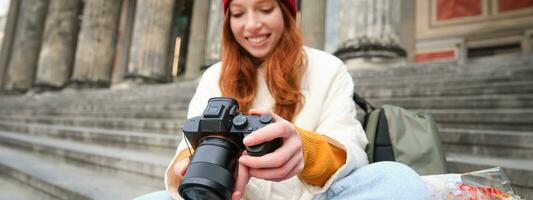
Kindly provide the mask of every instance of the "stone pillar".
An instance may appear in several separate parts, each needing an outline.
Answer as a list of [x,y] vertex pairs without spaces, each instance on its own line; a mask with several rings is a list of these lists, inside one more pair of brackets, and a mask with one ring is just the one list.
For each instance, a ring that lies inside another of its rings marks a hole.
[[46,14],[48,4],[48,0],[24,0],[21,1],[19,17],[16,28],[16,33],[12,50],[12,54],[8,65],[6,81],[4,87],[4,92],[9,93],[23,93],[29,90],[32,86],[34,79],[39,53]]
[[129,54],[130,48],[132,41],[132,35],[134,23],[136,4],[136,0],[123,0],[121,9],[120,14],[120,18],[118,30],[118,36],[116,46],[115,58],[112,70],[112,78],[111,85],[115,85],[118,84],[124,80],[129,61]]
[[407,61],[413,63],[415,62],[416,46],[416,0],[401,0],[401,9],[400,11],[401,15],[399,31],[399,45],[406,51],[407,55]]
[[324,45],[326,13],[326,0],[302,0],[301,3],[301,30],[303,37],[305,45],[311,47],[319,49],[324,49]]
[[193,3],[193,15],[191,21],[191,31],[190,31],[188,48],[187,61],[185,72],[185,79],[193,79],[199,77],[201,74],[201,68],[205,63],[205,51],[207,36],[207,28],[209,13],[210,4],[210,0],[195,0]]
[[203,61],[202,66],[210,65],[220,61],[221,57],[221,53],[222,31],[221,26],[222,28],[224,18],[224,14],[222,9],[222,5],[220,1],[211,1],[209,16],[209,20],[207,34],[208,32],[206,48],[205,51],[206,53],[204,63]]
[[73,62],[79,24],[78,16],[79,12],[80,0],[50,0],[50,4],[48,10],[48,14],[45,25],[44,31],[43,42],[38,62],[38,68],[35,82],[35,86],[44,89],[59,89],[65,86],[69,79]]
[[71,80],[76,86],[83,87],[108,87],[110,83],[112,66],[115,48],[115,40],[117,32],[121,0],[87,0],[84,7],[81,28],[78,39],[78,45],[75,57],[73,74]]
[[132,43],[130,50],[130,58],[127,73],[127,77],[136,78],[140,78],[144,81],[150,81],[165,82],[169,80],[170,76],[169,56],[171,25],[174,10],[175,0],[138,0],[136,9]]
[[11,53],[13,44],[18,16],[20,5],[20,1],[16,0],[11,0],[9,4],[9,9],[6,17],[6,21],[3,32],[5,33],[2,39],[2,44],[0,52],[0,94],[2,93],[5,74]]
[[405,52],[399,45],[400,14],[401,1],[395,0],[341,0],[338,3],[338,21],[339,25],[336,34],[338,46],[334,54],[344,60],[356,58],[370,58],[389,59],[407,56]]

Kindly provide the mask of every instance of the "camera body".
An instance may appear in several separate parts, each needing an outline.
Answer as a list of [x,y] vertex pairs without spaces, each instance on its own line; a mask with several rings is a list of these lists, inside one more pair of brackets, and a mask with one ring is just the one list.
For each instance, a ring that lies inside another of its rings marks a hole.
[[279,139],[258,145],[247,147],[242,143],[242,139],[251,133],[275,121],[270,114],[259,115],[245,115],[238,112],[238,104],[236,100],[224,97],[216,97],[209,99],[208,104],[202,116],[198,116],[187,120],[187,122],[182,126],[182,130],[185,136],[195,150],[202,139],[209,136],[215,136],[222,137],[238,145],[241,150],[247,149],[249,155],[256,156],[260,156],[271,152],[281,145]]
[[181,196],[187,200],[198,199],[229,199],[234,188],[237,163],[242,151],[246,149],[251,156],[261,156],[276,150],[282,143],[280,138],[254,146],[245,146],[242,141],[246,136],[259,129],[262,128],[275,121],[272,116],[268,114],[260,115],[245,115],[238,112],[238,104],[236,100],[224,97],[217,97],[209,99],[207,106],[202,115],[190,119],[182,126],[182,130],[185,136],[195,150],[182,182],[178,190]]

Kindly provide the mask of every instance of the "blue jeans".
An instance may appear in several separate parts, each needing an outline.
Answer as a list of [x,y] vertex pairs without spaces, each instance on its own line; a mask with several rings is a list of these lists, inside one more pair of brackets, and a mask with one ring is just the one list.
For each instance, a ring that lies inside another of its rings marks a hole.
[[[314,200],[345,200],[349,199],[364,200],[381,200],[385,199],[404,200],[420,200],[431,199],[429,191],[417,173],[410,168],[400,163],[394,162],[377,162],[361,168],[353,172],[349,175],[332,184],[330,188],[324,192],[314,197]],[[141,196],[135,200],[170,200],[172,199],[166,191],[160,191]]]

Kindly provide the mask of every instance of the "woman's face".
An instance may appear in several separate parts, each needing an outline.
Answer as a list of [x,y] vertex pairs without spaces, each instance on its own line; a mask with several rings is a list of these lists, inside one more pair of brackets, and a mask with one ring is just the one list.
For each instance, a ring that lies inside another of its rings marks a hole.
[[277,0],[232,0],[229,6],[230,16],[230,24],[232,32],[237,42],[253,56],[256,58],[261,59],[265,58],[277,45],[280,40],[285,27],[282,11]]

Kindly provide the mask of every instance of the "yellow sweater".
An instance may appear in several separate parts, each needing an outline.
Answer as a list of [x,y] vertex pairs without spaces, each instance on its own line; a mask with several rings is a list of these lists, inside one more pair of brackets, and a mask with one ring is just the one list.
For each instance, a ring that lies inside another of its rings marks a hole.
[[[343,150],[328,143],[325,137],[317,133],[297,128],[303,143],[304,168],[302,172],[297,176],[303,181],[311,185],[319,186],[323,186],[330,176],[336,172],[338,168],[345,164],[346,160],[346,152]],[[184,149],[179,154],[176,160],[177,161],[190,157],[191,153],[188,149]]]

